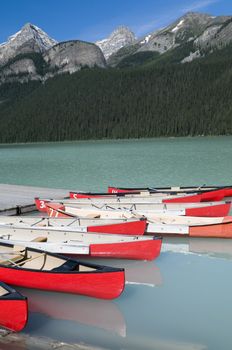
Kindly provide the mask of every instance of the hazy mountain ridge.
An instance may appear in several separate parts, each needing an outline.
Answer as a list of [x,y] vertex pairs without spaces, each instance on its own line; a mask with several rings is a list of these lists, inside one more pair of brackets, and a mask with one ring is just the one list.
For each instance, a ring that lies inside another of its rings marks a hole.
[[[112,32],[109,37],[98,41],[95,44],[77,40],[68,41],[59,43],[35,25],[29,23],[22,27],[22,29],[15,34],[9,37],[8,41],[0,45],[0,83],[19,81],[24,82],[31,80],[39,80],[43,81],[58,74],[67,73],[71,74],[79,70],[83,67],[97,67],[116,66],[121,67],[141,64],[152,61],[154,56],[157,60],[157,55],[165,58],[167,53],[183,47],[189,47],[189,51],[185,50],[185,56],[180,58],[179,63],[188,63],[195,59],[203,57],[211,53],[216,49],[221,49],[232,42],[232,16],[218,16],[216,17],[200,13],[191,12],[186,14],[165,28],[150,33],[141,38],[137,39],[132,31],[127,26],[121,26]],[[187,45],[190,41],[191,45]]]
[[189,12],[167,27],[148,34],[139,40],[138,40],[133,44],[128,46],[124,54],[124,48],[123,48],[111,55],[108,60],[109,65],[116,66],[124,59],[141,52],[156,52],[162,55],[169,51],[181,46],[192,41],[194,50],[189,52],[187,56],[181,62],[188,62],[196,58],[202,57],[200,50],[206,51],[210,54],[210,50],[221,48],[232,42],[232,36],[231,25],[232,17],[230,16],[218,16],[216,17],[201,13]]

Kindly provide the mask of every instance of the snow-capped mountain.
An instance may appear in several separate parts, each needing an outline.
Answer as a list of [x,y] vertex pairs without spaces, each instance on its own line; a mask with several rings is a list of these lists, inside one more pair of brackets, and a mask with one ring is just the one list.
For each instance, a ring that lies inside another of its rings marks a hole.
[[9,37],[8,41],[0,45],[0,83],[17,81],[24,82],[31,80],[43,80],[65,72],[73,73],[85,66],[92,67],[96,66],[105,67],[106,64],[104,56],[99,47],[94,44],[76,40],[59,43],[55,40],[47,35],[43,30],[32,24],[28,23],[22,27],[20,31]]
[[45,32],[33,24],[28,23],[23,26],[21,30],[9,37],[8,41],[0,45],[0,65],[4,64],[11,58],[17,55],[32,52],[40,52],[42,53],[56,44],[57,44],[57,41],[48,36]]
[[121,48],[134,43],[136,39],[134,34],[128,27],[124,26],[121,26],[112,32],[108,38],[98,41],[95,44],[100,47],[106,59],[108,59],[112,54],[116,52]]
[[99,41],[94,44],[78,40],[74,40],[60,43],[53,39],[41,29],[34,25],[29,23],[23,26],[21,30],[9,37],[7,42],[0,44],[0,83],[19,81],[24,82],[30,80],[43,80],[65,72],[73,73],[84,67],[106,67],[106,59],[107,61],[107,66],[114,66],[123,67],[145,63],[148,60],[153,60],[153,56],[165,56],[165,52],[172,51],[175,56],[176,49],[179,53],[176,63],[185,63],[212,53],[216,49],[221,49],[232,42],[232,16],[219,16],[215,17],[207,14],[189,12],[165,28],[148,33],[144,37],[137,39],[134,34],[129,28],[122,26],[113,31],[108,38]]

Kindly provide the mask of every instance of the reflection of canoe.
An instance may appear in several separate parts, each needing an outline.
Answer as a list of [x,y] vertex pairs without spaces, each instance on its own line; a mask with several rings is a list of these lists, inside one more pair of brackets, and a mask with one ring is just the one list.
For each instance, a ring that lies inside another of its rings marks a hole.
[[164,242],[162,246],[162,252],[173,252],[178,253],[189,254],[208,255],[212,257],[231,259],[232,257],[232,241],[223,239],[213,238],[207,238],[189,237],[191,238],[185,237],[180,238],[174,237],[169,237],[164,239]]
[[28,314],[27,301],[26,297],[23,296],[14,289],[1,282],[0,283],[0,327],[8,329],[12,331],[21,331],[25,326],[27,322]]
[[117,297],[123,292],[125,281],[124,269],[114,268],[88,263],[84,263],[77,260],[66,258],[62,256],[29,248],[25,248],[4,243],[0,243],[0,280],[10,284],[21,286],[29,288],[33,288],[78,294],[81,294],[94,297],[106,299],[112,299]]
[[67,227],[57,229],[54,227],[45,227],[25,226],[19,224],[14,226],[5,225],[0,227],[0,241],[27,247],[44,250],[50,252],[66,254],[87,255],[92,257],[115,258],[146,260],[153,260],[159,256],[162,242],[161,238],[149,236],[119,235],[113,234],[85,233],[72,231],[68,231]]
[[26,295],[29,301],[29,312],[35,312],[44,314],[54,319],[67,320],[103,329],[107,331],[113,332],[123,337],[126,337],[126,324],[123,316],[116,304],[110,301],[96,300],[79,296],[54,293],[29,289],[22,289],[23,294]]
[[[140,262],[130,261],[126,261],[123,265],[125,269],[125,273],[126,283],[128,284],[145,285],[143,286],[153,287],[162,285],[163,282],[161,272],[158,266],[153,262],[146,262],[138,261]],[[115,261],[113,264],[116,268],[116,266],[120,267],[120,263]]]
[[232,258],[232,241],[230,240],[218,239],[210,238],[212,239],[203,239],[193,238],[189,240],[189,251],[192,252],[200,254],[205,254],[213,256],[215,255],[216,256],[225,258]]

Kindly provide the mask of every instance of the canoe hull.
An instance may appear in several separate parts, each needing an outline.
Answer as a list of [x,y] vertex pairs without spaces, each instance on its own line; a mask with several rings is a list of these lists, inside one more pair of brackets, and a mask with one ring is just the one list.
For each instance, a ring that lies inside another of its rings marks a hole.
[[[204,186],[200,187],[196,186],[180,187],[154,187],[148,188],[150,187],[136,188],[120,188],[109,186],[108,189],[108,193],[110,194],[125,193],[136,192],[136,191],[140,193],[142,192],[167,193],[189,193],[193,192],[198,193],[202,193],[219,190],[224,190],[224,196],[227,197],[231,197],[232,195],[232,186]],[[73,192],[73,195],[78,193]]]
[[225,193],[224,189],[220,189],[220,190],[211,191],[199,194],[197,194],[190,196],[179,197],[168,199],[163,199],[163,203],[180,203],[201,202],[216,201],[220,201],[225,197]]
[[25,326],[27,322],[28,317],[28,313],[27,298],[17,300],[13,299],[4,300],[0,300],[0,326],[1,326],[11,331],[18,332],[22,330]]
[[139,241],[124,243],[90,244],[90,256],[95,257],[121,258],[141,260],[153,260],[157,258],[160,254],[162,242],[162,238],[158,239],[148,240],[137,242]]
[[78,294],[105,299],[113,299],[119,297],[124,290],[125,278],[123,269],[118,271],[82,272],[75,274],[71,272],[64,273],[62,272],[52,272],[21,269],[16,267],[6,267],[0,266],[0,279],[6,283],[18,286],[29,288],[43,289],[44,290],[59,292],[64,292]]
[[137,220],[139,221],[128,222],[116,224],[108,225],[104,225],[88,226],[87,228],[87,232],[93,232],[104,233],[117,234],[138,235],[144,235],[145,232],[147,227],[147,221],[145,220]]
[[215,225],[200,226],[190,227],[189,230],[189,236],[196,237],[224,238],[232,238],[232,223],[224,223]]
[[38,211],[43,212],[47,212],[46,203],[50,202],[47,200],[40,199],[36,197],[35,200],[35,204]]
[[161,236],[182,236],[184,235],[192,237],[213,238],[232,238],[232,222],[228,223],[224,222],[216,224],[198,226],[176,225],[153,225],[152,232],[151,234],[155,234],[155,233]]
[[227,216],[229,213],[231,206],[231,202],[227,202],[224,204],[222,204],[204,207],[196,208],[189,208],[185,209],[185,214],[186,216],[205,217],[220,217]]

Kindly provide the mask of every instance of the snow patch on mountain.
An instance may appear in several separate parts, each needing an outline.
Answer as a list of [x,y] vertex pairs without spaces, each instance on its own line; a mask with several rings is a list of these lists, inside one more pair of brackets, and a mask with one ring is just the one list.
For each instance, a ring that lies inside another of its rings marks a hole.
[[182,27],[184,23],[184,19],[183,19],[171,30],[173,33],[179,30],[180,28],[181,27]]
[[151,34],[148,35],[139,43],[143,44],[148,43],[151,37]]

